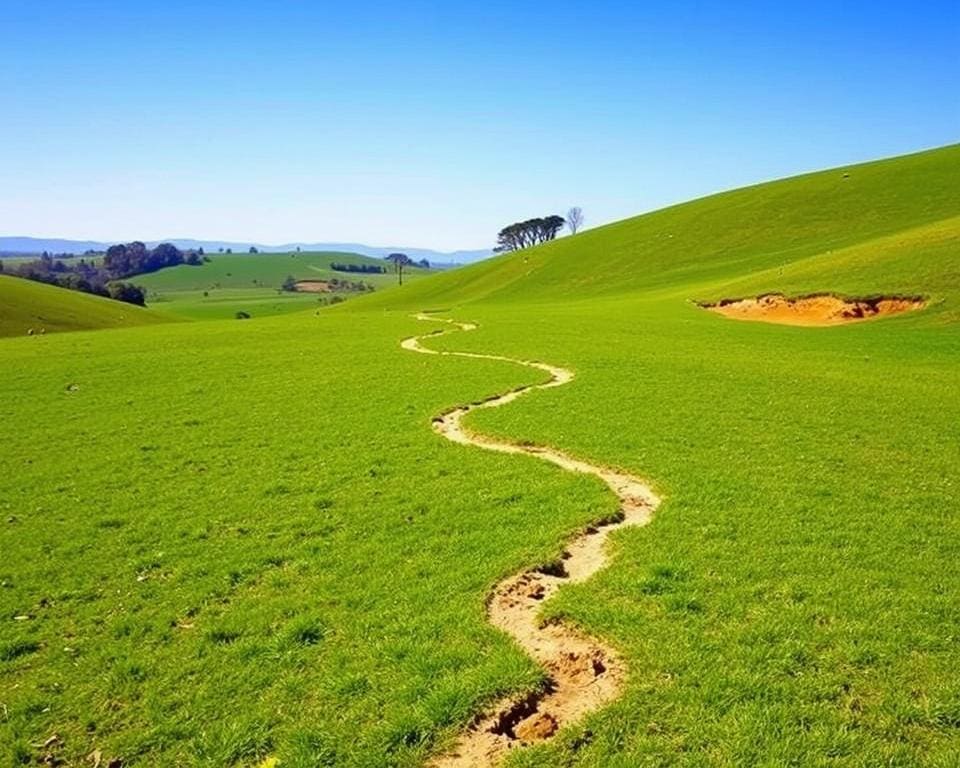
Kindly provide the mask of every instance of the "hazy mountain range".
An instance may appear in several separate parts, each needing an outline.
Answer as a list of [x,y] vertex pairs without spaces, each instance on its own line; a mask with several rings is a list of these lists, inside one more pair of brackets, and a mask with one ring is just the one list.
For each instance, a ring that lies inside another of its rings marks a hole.
[[[230,248],[235,253],[246,253],[252,245],[264,253],[295,251],[298,247],[303,251],[327,251],[348,252],[375,257],[384,257],[390,253],[403,252],[416,261],[425,258],[432,263],[440,264],[449,263],[461,264],[473,262],[491,256],[492,250],[461,250],[449,252],[436,251],[431,249],[398,246],[382,247],[353,243],[290,243],[278,245],[266,245],[258,243],[171,238],[157,241],[145,241],[150,248],[161,242],[168,242],[182,249],[196,249],[202,247],[207,253],[215,253],[220,249]],[[89,250],[102,251],[115,242],[73,240],[52,238],[14,237],[0,237],[0,254],[35,254],[43,252],[81,254]]]

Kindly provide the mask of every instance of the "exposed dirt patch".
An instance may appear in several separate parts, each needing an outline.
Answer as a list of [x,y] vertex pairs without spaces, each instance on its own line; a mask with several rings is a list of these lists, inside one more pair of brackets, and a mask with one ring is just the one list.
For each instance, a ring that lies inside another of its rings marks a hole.
[[[438,352],[421,346],[420,341],[446,332],[436,331],[401,341],[402,348],[419,353],[505,361],[545,371],[552,377],[547,383],[522,387],[478,403],[454,408],[433,420],[434,430],[453,442],[504,453],[533,455],[569,471],[593,475],[603,480],[620,499],[620,514],[589,527],[571,541],[560,562],[534,568],[506,578],[495,586],[487,607],[490,622],[514,638],[549,674],[548,684],[542,690],[500,702],[461,737],[452,751],[430,763],[437,768],[495,765],[512,748],[549,739],[560,729],[617,697],[625,675],[624,664],[614,651],[599,641],[561,623],[541,625],[538,610],[564,583],[583,582],[607,565],[605,542],[611,532],[624,526],[648,524],[660,500],[643,481],[625,473],[591,464],[548,447],[513,444],[470,432],[461,424],[464,417],[473,410],[502,406],[533,390],[562,386],[573,379],[572,371],[542,363],[499,356],[460,352]],[[417,319],[448,323],[463,331],[475,330],[476,325],[435,318],[421,314]]]
[[319,293],[328,293],[333,291],[330,285],[327,281],[313,280],[305,280],[303,281],[297,281],[294,286],[294,287],[297,292]]
[[699,304],[703,308],[734,319],[803,326],[829,326],[862,321],[876,317],[897,314],[924,307],[926,302],[920,297],[881,297],[861,299],[846,299],[827,294],[793,298],[789,298],[781,294],[767,294],[754,298],[723,300],[714,304]]

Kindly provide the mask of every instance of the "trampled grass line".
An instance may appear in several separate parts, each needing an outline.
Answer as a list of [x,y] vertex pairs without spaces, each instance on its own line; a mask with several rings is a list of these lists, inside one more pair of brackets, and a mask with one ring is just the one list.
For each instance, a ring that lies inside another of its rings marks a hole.
[[[418,353],[504,361],[544,371],[551,375],[548,382],[524,386],[480,402],[458,406],[434,418],[433,427],[439,434],[454,442],[508,454],[527,454],[552,463],[568,471],[596,476],[605,482],[620,500],[619,514],[587,528],[570,542],[558,563],[514,574],[495,585],[487,607],[490,623],[513,637],[550,674],[545,687],[525,696],[502,701],[463,734],[453,750],[431,762],[437,768],[496,764],[512,748],[549,739],[562,727],[603,706],[618,695],[625,675],[625,666],[619,655],[600,641],[561,623],[540,625],[538,608],[565,583],[584,582],[608,564],[604,546],[610,533],[625,526],[648,524],[661,499],[641,480],[629,474],[580,460],[553,448],[504,442],[467,430],[461,420],[473,410],[503,406],[529,392],[568,384],[575,376],[570,370],[538,362],[496,355],[450,351],[437,351],[421,346],[421,340],[450,332],[444,329],[402,340],[401,347]],[[474,330],[477,325],[432,317],[421,313],[416,319],[447,323],[462,331]]]

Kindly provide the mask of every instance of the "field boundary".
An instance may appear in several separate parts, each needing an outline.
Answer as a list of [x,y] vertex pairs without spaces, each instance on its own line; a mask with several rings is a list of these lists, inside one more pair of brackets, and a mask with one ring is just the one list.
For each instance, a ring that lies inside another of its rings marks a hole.
[[[519,387],[482,401],[450,408],[433,419],[433,430],[452,442],[502,453],[531,455],[568,471],[598,477],[615,493],[621,505],[616,515],[587,527],[570,540],[559,561],[546,567],[525,570],[497,582],[488,601],[489,622],[509,635],[548,672],[547,683],[537,691],[500,701],[461,735],[453,749],[429,763],[435,768],[494,765],[511,749],[550,739],[562,727],[570,724],[618,697],[626,674],[625,663],[613,649],[576,629],[560,622],[541,624],[540,607],[564,584],[584,582],[610,563],[604,546],[610,533],[623,527],[647,525],[661,500],[644,481],[625,472],[595,465],[550,447],[507,442],[470,431],[462,425],[463,418],[474,410],[504,406],[529,392],[562,386],[573,380],[573,371],[541,362],[490,354],[433,350],[422,345],[420,341],[452,332],[444,328],[402,340],[401,348],[423,354],[503,361],[549,373],[548,382]],[[476,324],[435,317],[421,312],[414,317],[421,321],[445,323],[457,332],[475,331]]]

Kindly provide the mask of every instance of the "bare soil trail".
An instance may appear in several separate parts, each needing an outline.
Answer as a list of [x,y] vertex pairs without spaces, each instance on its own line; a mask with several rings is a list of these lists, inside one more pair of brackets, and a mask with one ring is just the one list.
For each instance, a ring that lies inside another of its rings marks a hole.
[[[475,433],[462,426],[463,418],[473,410],[503,406],[531,391],[563,386],[575,377],[570,370],[538,362],[488,354],[432,350],[421,345],[421,340],[450,332],[443,329],[402,340],[403,349],[425,354],[504,361],[548,372],[551,378],[545,383],[521,387],[484,401],[452,408],[433,419],[434,430],[453,442],[504,453],[531,455],[552,463],[568,471],[596,476],[605,482],[621,501],[617,517],[591,526],[573,538],[557,564],[548,568],[527,570],[504,579],[495,586],[488,602],[489,621],[510,636],[548,672],[548,681],[542,690],[499,702],[461,736],[453,750],[429,763],[435,768],[495,765],[513,748],[549,739],[562,727],[605,705],[618,695],[625,676],[625,664],[613,650],[600,641],[561,623],[541,624],[538,610],[563,584],[583,582],[609,564],[604,545],[610,533],[628,525],[646,525],[661,501],[643,481],[624,472],[591,464],[549,447],[513,444]],[[420,314],[415,317],[420,320],[445,323],[460,331],[472,331],[478,326]]]

